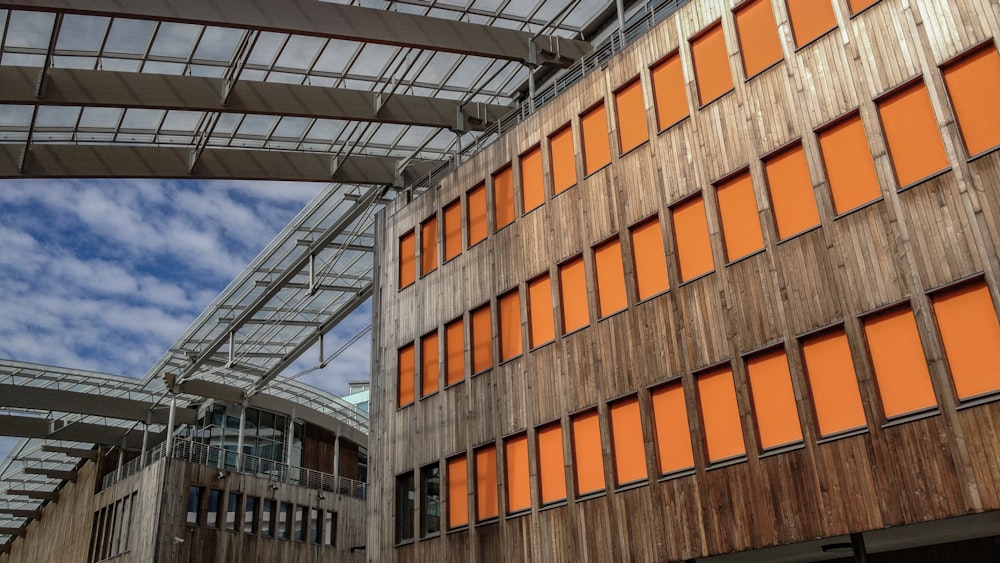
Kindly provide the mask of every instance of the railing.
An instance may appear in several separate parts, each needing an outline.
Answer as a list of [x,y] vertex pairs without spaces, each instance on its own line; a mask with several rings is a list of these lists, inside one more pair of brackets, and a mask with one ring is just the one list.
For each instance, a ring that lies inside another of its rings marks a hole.
[[[255,476],[279,483],[294,485],[344,495],[363,500],[366,498],[366,483],[306,468],[290,465],[265,458],[244,454],[240,460],[236,451],[213,445],[205,444],[186,439],[175,439],[169,457],[216,468]],[[102,484],[102,490],[139,472],[146,467],[167,456],[166,443],[163,442],[148,451],[144,459],[136,458],[123,465],[120,471],[116,469],[104,477]]]

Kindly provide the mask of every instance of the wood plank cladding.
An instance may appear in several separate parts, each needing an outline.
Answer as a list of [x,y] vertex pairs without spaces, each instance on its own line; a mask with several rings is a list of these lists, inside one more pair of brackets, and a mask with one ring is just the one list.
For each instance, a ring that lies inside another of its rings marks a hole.
[[[683,560],[1000,509],[996,470],[1000,465],[1000,361],[971,349],[1000,351],[1000,141],[988,97],[994,86],[998,17],[989,0],[931,0],[712,2],[694,0],[419,196],[390,205],[379,218],[371,455],[382,462],[372,466],[367,555],[378,561],[490,561],[499,552],[511,560],[545,562]],[[394,546],[395,476],[439,464],[447,479],[440,511],[457,519],[449,532]],[[399,291],[399,240],[458,200],[463,212],[462,252]],[[455,327],[445,366],[461,365],[439,392],[398,408],[397,351],[444,327]],[[501,229],[495,227],[494,175],[509,165],[513,173],[514,220]],[[776,28],[779,51],[748,67],[744,45],[751,25]],[[647,140],[643,143],[632,114],[622,117],[622,95],[637,83]],[[470,190],[483,189],[479,231],[469,225]],[[588,137],[608,142],[607,156],[588,164]],[[753,8],[772,13],[768,18],[736,19]],[[916,146],[911,130],[933,143]],[[595,107],[604,115],[583,123]]]

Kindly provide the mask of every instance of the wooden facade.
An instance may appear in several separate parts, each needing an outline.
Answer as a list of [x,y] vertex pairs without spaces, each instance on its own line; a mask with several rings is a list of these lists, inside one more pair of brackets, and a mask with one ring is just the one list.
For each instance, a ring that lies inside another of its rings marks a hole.
[[[963,392],[958,357],[950,348],[941,301],[969,286],[978,291],[987,328],[996,324],[1000,299],[1000,138],[981,151],[954,85],[944,72],[980,52],[997,57],[1000,9],[993,0],[831,0],[831,24],[791,20],[803,1],[694,0],[446,177],[440,185],[408,202],[400,199],[378,218],[371,422],[367,550],[370,561],[680,561],[1000,509],[1000,374],[996,365],[981,367],[985,388]],[[809,376],[806,348],[830,335],[845,343],[859,404],[854,425]],[[687,425],[692,462],[668,470],[653,398],[664,385],[677,385]],[[659,222],[669,289],[642,297],[632,232],[654,215]],[[792,150],[804,158],[814,222],[801,205],[785,215],[776,204],[777,184],[767,166]],[[561,428],[565,500],[544,504],[540,490],[539,430],[553,423]],[[576,494],[582,476],[573,424],[593,408],[598,415],[601,491]],[[471,523],[421,534],[420,469],[437,466],[441,473],[441,516],[456,507]],[[554,338],[533,348],[529,284],[549,275]],[[745,53],[740,40],[760,30],[738,29],[740,14],[767,9],[777,32],[777,52]],[[679,64],[686,115],[671,118],[653,81],[662,64]],[[528,509],[508,510],[523,478],[508,472],[508,446],[523,433],[527,439]],[[639,77],[646,128],[619,127],[621,94]],[[601,281],[598,252],[608,240],[620,245],[624,290]],[[787,387],[758,386],[754,366],[770,352],[785,357]],[[521,178],[535,146],[541,147],[544,203],[524,205],[531,188]],[[398,477],[415,476],[411,531],[398,534]],[[447,326],[462,319],[461,380],[449,385]],[[789,415],[800,431],[785,437],[764,419],[783,392],[791,399]],[[467,495],[450,499],[446,459],[465,459]],[[586,284],[574,298],[563,265],[581,256]],[[568,171],[552,137],[570,123],[574,157]],[[456,200],[461,208],[461,240],[457,256],[445,224]],[[703,210],[707,237],[701,249],[688,227],[689,209]],[[604,108],[608,147],[594,141],[594,107]],[[495,447],[495,490],[475,469]],[[612,419],[637,411],[639,442]],[[420,341],[437,334],[437,357],[424,367]],[[722,32],[727,76],[705,66],[720,52],[717,30]],[[734,412],[717,416],[711,399],[733,393]],[[478,512],[482,499],[496,497],[498,516]],[[996,93],[1000,77],[982,73],[982,90]],[[584,328],[561,328],[571,314],[584,315]],[[639,466],[620,462],[627,448],[638,449]],[[476,347],[475,327],[491,333],[485,348]],[[874,182],[873,196],[858,196],[867,173]],[[507,192],[504,168],[513,166],[514,196]],[[903,333],[919,355],[902,357]],[[485,184],[486,216],[480,213],[479,184]],[[610,297],[621,290],[625,306],[619,312]],[[513,291],[520,297],[512,309],[503,298]],[[752,220],[736,212],[750,200]],[[488,325],[472,313],[489,307]],[[978,119],[997,126],[995,112]],[[904,120],[891,113],[902,103]]]

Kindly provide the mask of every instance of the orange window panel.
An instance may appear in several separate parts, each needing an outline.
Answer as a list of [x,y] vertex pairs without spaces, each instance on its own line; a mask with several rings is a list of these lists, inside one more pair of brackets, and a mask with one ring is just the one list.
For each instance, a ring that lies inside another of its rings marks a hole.
[[680,268],[681,282],[687,281],[713,270],[714,264],[703,198],[700,194],[675,206],[671,211],[674,225],[675,237]]
[[458,256],[462,251],[462,212],[459,199],[444,207],[442,216],[444,241],[443,252],[443,260],[448,261]]
[[848,340],[843,328],[837,328],[814,335],[802,340],[802,352],[820,433],[825,436],[865,426],[866,421]]
[[468,464],[466,455],[448,459],[446,464],[448,499],[448,528],[455,528],[469,524],[468,495]]
[[733,83],[730,71],[727,51],[723,29],[720,22],[716,22],[707,28],[696,37],[691,40],[691,48],[694,64],[700,104],[704,106],[733,88]]
[[849,4],[852,14],[856,14],[880,0],[849,0]]
[[494,227],[497,231],[510,224],[515,220],[516,213],[515,208],[515,195],[512,168],[508,165],[493,176]]
[[652,83],[656,108],[657,124],[658,130],[663,130],[688,116],[689,112],[681,58],[678,51],[674,51],[651,69]]
[[585,174],[589,175],[610,163],[610,145],[605,106],[604,101],[581,116],[581,122],[584,150],[584,160]]
[[749,172],[744,172],[718,185],[716,190],[728,261],[732,261],[762,249],[764,244],[752,181]]
[[415,370],[415,353],[413,344],[408,344],[398,350],[398,359],[397,363],[398,371],[397,400],[397,405],[400,407],[408,405],[414,402]]
[[542,505],[562,500],[566,498],[565,460],[564,455],[562,429],[559,423],[554,423],[539,429],[537,433],[538,464],[540,496],[540,501]]
[[566,334],[589,325],[589,311],[584,264],[582,257],[577,257],[566,262],[559,267],[559,277],[562,319],[562,333]]
[[966,148],[969,155],[977,155],[1000,145],[1000,106],[997,102],[1000,98],[1000,54],[993,44],[988,44],[972,51],[944,68],[943,73]]
[[746,364],[761,447],[765,449],[796,442],[802,441],[801,426],[786,353],[783,348],[773,350],[757,354],[747,359]]
[[981,281],[946,291],[933,297],[933,304],[949,367],[959,399],[965,399],[1000,390],[1000,328],[988,287]]
[[615,466],[616,486],[648,478],[639,402],[636,396],[613,403],[609,409]]
[[750,0],[741,4],[735,11],[735,19],[744,66],[747,77],[752,77],[783,58],[775,20],[770,0]]
[[800,47],[819,37],[834,28],[837,24],[832,2],[828,0],[787,0],[787,6],[796,46]]
[[520,157],[521,183],[522,207],[524,214],[544,204],[545,199],[543,168],[541,147],[535,147]]
[[416,278],[416,241],[415,232],[411,230],[399,238],[399,288],[404,288],[414,283]]
[[648,140],[648,130],[646,122],[645,106],[642,88],[642,82],[638,78],[615,93],[615,103],[617,115],[620,152],[623,154],[631,150]]
[[464,378],[465,373],[464,334],[464,321],[460,318],[448,323],[445,327],[445,373],[446,385],[451,385],[460,381]]
[[499,509],[497,469],[497,454],[495,446],[488,446],[475,450],[475,466],[476,478],[475,501],[477,522],[499,516]]
[[820,220],[804,151],[801,142],[789,147],[767,158],[764,166],[779,238],[785,239],[820,224]]
[[577,181],[572,127],[568,125],[549,137],[549,145],[553,190],[553,195],[558,194],[575,185]]
[[470,247],[486,239],[488,232],[486,191],[485,184],[480,184],[467,192],[466,200],[467,204],[467,230],[468,244]]
[[864,329],[885,416],[892,417],[936,406],[936,400],[914,317],[908,306],[902,306],[864,319]]
[[531,501],[528,450],[528,440],[525,434],[506,439],[504,446],[504,457],[506,473],[506,500],[507,514],[531,508]]
[[878,102],[878,108],[885,133],[890,156],[896,175],[900,187],[912,184],[944,169],[949,166],[939,128],[935,119],[926,87],[923,81],[919,81]]
[[745,454],[745,446],[732,369],[726,366],[698,375],[696,380],[709,460],[713,462]]
[[573,462],[577,495],[583,495],[603,490],[605,486],[605,479],[603,467],[603,459],[598,411],[593,411],[577,415],[572,418]]
[[421,275],[426,275],[437,268],[437,221],[435,216],[421,223]]
[[470,315],[470,326],[472,346],[471,354],[472,374],[479,373],[489,368],[492,364],[492,325],[490,305],[487,304],[475,310]]
[[421,340],[421,396],[426,396],[437,391],[439,387],[439,339],[438,332],[435,331],[424,336]]
[[694,461],[689,423],[683,387],[680,382],[666,384],[651,391],[651,401],[655,427],[657,451],[660,471],[664,474],[693,467]]
[[819,132],[818,137],[836,212],[843,213],[876,199],[881,196],[879,184],[864,128],[860,116],[855,114]]
[[523,347],[521,315],[520,306],[520,296],[518,291],[514,290],[503,295],[498,299],[500,342],[500,360],[504,361],[520,355]]
[[625,309],[628,305],[620,240],[615,238],[594,248],[594,258],[597,277],[597,288],[600,313],[602,318]]
[[531,349],[554,340],[554,317],[552,304],[551,283],[550,276],[546,274],[527,283],[529,318],[529,335]]
[[631,228],[630,233],[634,262],[634,268],[638,290],[638,299],[645,299],[669,289],[669,283],[665,255],[665,249],[659,219],[655,217]]

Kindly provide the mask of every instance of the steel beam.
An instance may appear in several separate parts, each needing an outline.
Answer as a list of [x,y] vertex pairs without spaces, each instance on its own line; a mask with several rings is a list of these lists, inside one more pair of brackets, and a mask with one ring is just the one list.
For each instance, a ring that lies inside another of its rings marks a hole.
[[[13,415],[0,415],[0,435],[6,436],[78,442],[117,446],[121,444],[124,436],[128,448],[138,450],[141,444],[141,432],[128,432],[127,428],[90,423],[76,422],[67,423],[60,420],[49,420],[44,418]],[[162,439],[162,432],[155,435]]]
[[43,444],[40,451],[52,453],[60,453],[70,457],[96,460],[98,456],[97,450],[78,448],[74,448]]
[[19,518],[23,518],[38,519],[42,517],[42,510],[28,510],[20,509],[0,508],[0,515],[7,515]]
[[25,467],[22,473],[29,475],[40,475],[51,479],[64,480],[75,482],[78,475],[78,471],[73,471],[59,470],[41,467]]
[[58,491],[27,490],[21,489],[8,489],[6,492],[7,495],[24,497],[37,500],[58,501],[59,497]]
[[0,527],[0,535],[5,535],[23,537],[26,535],[26,530],[22,527]]
[[[92,415],[141,422],[147,420],[147,414],[154,405],[150,402],[100,395],[96,393],[75,392],[50,388],[22,385],[0,384],[0,406],[42,410],[56,412]],[[197,420],[197,410],[188,408],[179,413],[179,423],[194,424]],[[161,411],[152,411],[151,422],[158,424],[166,423],[166,415]]]

